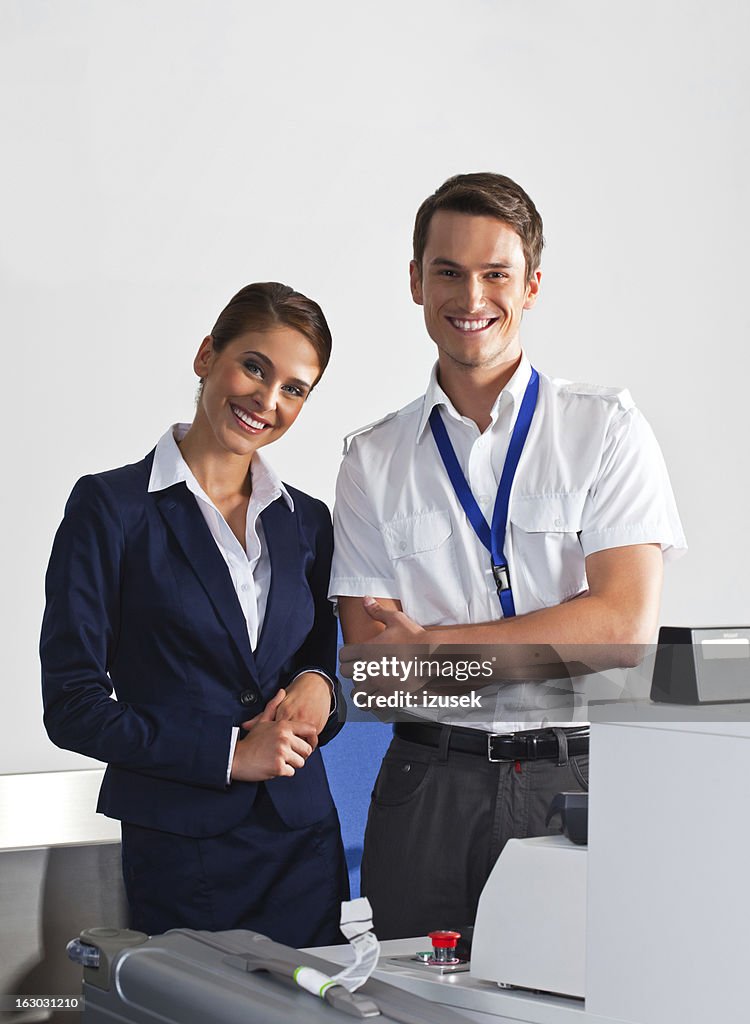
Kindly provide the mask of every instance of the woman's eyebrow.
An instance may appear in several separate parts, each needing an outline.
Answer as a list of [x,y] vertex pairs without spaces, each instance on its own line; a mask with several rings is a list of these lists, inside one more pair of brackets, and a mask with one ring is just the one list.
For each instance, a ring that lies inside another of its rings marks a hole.
[[242,357],[249,356],[253,356],[261,362],[268,366],[273,366],[272,361],[264,354],[260,352],[253,350],[249,350],[242,353]]

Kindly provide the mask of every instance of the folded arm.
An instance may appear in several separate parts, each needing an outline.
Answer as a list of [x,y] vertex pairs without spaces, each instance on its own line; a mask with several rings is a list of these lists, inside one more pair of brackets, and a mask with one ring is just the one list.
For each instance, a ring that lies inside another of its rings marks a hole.
[[585,561],[589,587],[585,594],[559,605],[496,621],[474,624],[421,627],[401,611],[400,601],[378,598],[375,606],[366,604],[367,598],[339,597],[339,611],[346,647],[342,652],[342,672],[346,675],[353,661],[376,648],[385,645],[423,644],[433,648],[448,645],[501,645],[495,664],[498,679],[542,678],[638,664],[657,627],[662,580],[662,554],[658,544],[641,544],[603,550],[589,555]]

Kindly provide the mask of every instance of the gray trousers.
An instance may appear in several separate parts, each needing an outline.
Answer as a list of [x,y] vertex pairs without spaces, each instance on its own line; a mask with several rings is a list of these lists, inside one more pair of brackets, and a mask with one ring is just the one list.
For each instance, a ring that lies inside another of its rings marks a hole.
[[507,840],[548,834],[544,821],[550,801],[557,792],[582,790],[579,776],[588,777],[588,756],[578,756],[562,766],[551,760],[493,763],[481,756],[438,749],[394,738],[385,756],[373,792],[368,817],[361,874],[363,895],[368,896],[374,911],[374,931],[380,939],[421,936],[434,929],[459,929],[474,922],[479,897],[487,877]]

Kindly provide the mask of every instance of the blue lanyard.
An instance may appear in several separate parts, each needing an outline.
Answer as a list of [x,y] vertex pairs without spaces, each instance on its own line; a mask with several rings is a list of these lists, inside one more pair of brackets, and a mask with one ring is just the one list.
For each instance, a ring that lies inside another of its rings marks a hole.
[[457,497],[476,534],[490,553],[492,570],[503,614],[505,618],[515,616],[515,610],[507,561],[504,550],[510,495],[513,481],[534,414],[539,390],[539,379],[537,371],[532,367],[530,378],[523,397],[510,442],[502,472],[494,507],[491,528],[488,524],[471,491],[470,487],[462,471],[437,406],[432,409],[429,419],[431,430],[443,462]]

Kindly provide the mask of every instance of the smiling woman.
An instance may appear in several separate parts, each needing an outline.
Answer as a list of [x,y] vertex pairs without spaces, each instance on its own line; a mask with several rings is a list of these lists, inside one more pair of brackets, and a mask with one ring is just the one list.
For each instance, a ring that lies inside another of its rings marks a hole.
[[178,926],[210,930],[250,928],[292,945],[316,945],[337,941],[339,904],[347,895],[347,881],[337,817],[318,748],[340,730],[335,674],[336,626],[326,594],[332,547],[330,516],[323,503],[282,483],[258,452],[291,428],[328,362],[332,338],[319,305],[283,284],[267,283],[246,286],[229,302],[193,362],[201,383],[193,424],[174,424],[142,462],[81,479],[73,490],[50,557],[41,647],[46,728],[54,743],[108,763],[97,810],[122,821],[124,877],[134,928],[153,934]]
[[248,464],[256,450],[283,436],[296,419],[330,359],[331,335],[324,317],[317,304],[282,284],[251,284],[237,293],[220,315],[211,333],[202,341],[193,365],[201,383],[194,422],[179,441],[182,456],[211,496],[241,545],[244,541],[249,498],[252,490],[252,473],[248,473]]
[[303,334],[284,325],[264,331],[250,330],[233,339],[217,351],[212,335],[204,339],[195,360],[195,369],[201,378],[201,396],[192,428],[182,445],[183,456],[192,448],[192,436],[205,435],[241,457],[283,435],[298,416],[319,375],[319,361],[314,347]]

